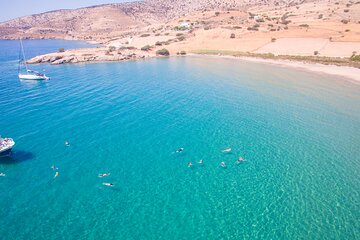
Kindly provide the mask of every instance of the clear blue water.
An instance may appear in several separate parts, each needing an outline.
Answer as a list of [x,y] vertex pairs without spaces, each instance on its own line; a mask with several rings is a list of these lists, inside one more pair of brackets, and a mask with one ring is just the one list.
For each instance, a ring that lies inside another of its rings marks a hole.
[[[64,65],[36,65],[31,68],[45,70],[52,80],[45,82],[24,82],[17,79],[17,66],[18,42],[0,41],[0,135],[14,137],[16,143],[12,159],[0,159],[0,172],[6,173],[6,177],[0,177],[0,239],[360,239],[360,85],[338,77],[262,64],[249,63],[225,59],[191,57],[149,60],[134,62]],[[70,48],[81,43],[57,41],[34,41],[25,43],[26,54],[31,56],[61,47]],[[247,161],[237,166],[235,160],[242,155]],[[54,180],[53,163],[59,168],[59,176]],[[232,154],[220,153],[226,146],[234,149]],[[108,178],[98,178],[98,173],[111,172]],[[179,155],[172,152],[182,146],[186,150]],[[115,187],[102,186],[103,181],[114,183]],[[228,166],[225,170],[218,165],[223,160]],[[195,162],[193,168],[186,167],[189,161]],[[202,166],[196,163],[200,158],[205,162]],[[63,145],[69,139],[70,147]]]

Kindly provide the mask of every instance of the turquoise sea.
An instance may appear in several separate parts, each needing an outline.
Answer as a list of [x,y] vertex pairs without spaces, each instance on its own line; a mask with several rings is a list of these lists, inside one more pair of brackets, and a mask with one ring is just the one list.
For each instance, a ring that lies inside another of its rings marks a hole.
[[[270,65],[204,57],[187,57],[156,59],[135,62],[59,65],[31,65],[35,70],[44,70],[52,79],[46,82],[18,81],[17,74],[18,42],[0,40],[0,135],[14,138],[16,142],[12,157],[0,159],[0,171],[7,175],[0,178],[0,239],[11,239],[360,239],[360,84],[339,77]],[[28,57],[60,48],[86,47],[85,42],[43,41],[24,42]],[[239,165],[234,163],[241,155],[247,160]],[[220,152],[227,147],[233,148],[231,155]],[[58,168],[59,176],[54,179],[53,163]],[[111,173],[110,177],[98,178],[98,173]],[[102,186],[103,181],[113,183],[114,187]],[[186,149],[180,155],[173,152],[182,147]],[[221,160],[227,164],[227,168],[219,167]],[[64,145],[65,139],[70,142],[69,148]],[[187,167],[190,161],[195,165],[191,168]],[[203,165],[196,163],[203,158]]]

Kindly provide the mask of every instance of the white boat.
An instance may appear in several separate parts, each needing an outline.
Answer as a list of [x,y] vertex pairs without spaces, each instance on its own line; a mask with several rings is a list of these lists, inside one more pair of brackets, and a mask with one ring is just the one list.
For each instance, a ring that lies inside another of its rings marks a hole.
[[[24,80],[47,80],[51,79],[44,74],[28,69],[28,67],[26,63],[26,61],[22,40],[20,40],[21,50],[21,51],[23,58],[21,59],[19,59],[19,63],[18,74],[19,79]],[[21,73],[21,64],[25,65],[26,71],[25,73]]]
[[0,157],[4,156],[8,156],[11,152],[12,149],[15,144],[14,140],[11,138],[1,138],[0,136]]

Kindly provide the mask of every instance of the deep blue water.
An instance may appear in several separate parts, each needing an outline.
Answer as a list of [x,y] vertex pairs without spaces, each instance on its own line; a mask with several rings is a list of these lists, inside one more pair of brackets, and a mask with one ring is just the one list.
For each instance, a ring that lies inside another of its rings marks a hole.
[[[18,81],[17,75],[18,42],[0,41],[0,135],[14,138],[16,144],[12,158],[0,159],[0,169],[7,177],[0,177],[0,235],[2,239],[360,239],[360,85],[339,77],[262,64],[214,58],[186,57],[132,62],[64,65],[35,65],[30,68],[46,71],[52,80],[45,82]],[[60,41],[25,41],[25,49],[29,57],[55,50],[61,47],[69,48],[87,46],[83,43]],[[234,163],[241,155],[247,160],[238,166]],[[234,150],[230,155],[220,151],[228,146]],[[108,178],[98,178],[98,173],[111,172]],[[183,146],[186,150],[179,155],[172,152]],[[58,168],[59,176],[54,179],[53,163]],[[219,167],[221,160],[226,162],[227,169]],[[102,182],[112,182],[114,187],[103,186]],[[194,164],[193,169],[186,166],[191,160]],[[66,139],[70,142],[70,148],[63,145]],[[196,164],[199,159],[203,159],[203,165]]]

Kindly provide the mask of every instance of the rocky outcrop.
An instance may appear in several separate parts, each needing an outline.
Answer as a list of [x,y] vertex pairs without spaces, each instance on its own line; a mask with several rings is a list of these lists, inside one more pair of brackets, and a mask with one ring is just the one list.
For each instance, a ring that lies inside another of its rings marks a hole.
[[99,62],[118,61],[122,61],[142,59],[148,58],[154,56],[154,54],[147,52],[135,49],[129,50],[117,50],[115,49],[111,51],[106,48],[95,48],[93,49],[79,49],[71,50],[60,53],[52,53],[35,57],[27,61],[28,64],[48,63],[56,65],[57,64],[77,63],[90,62]]

